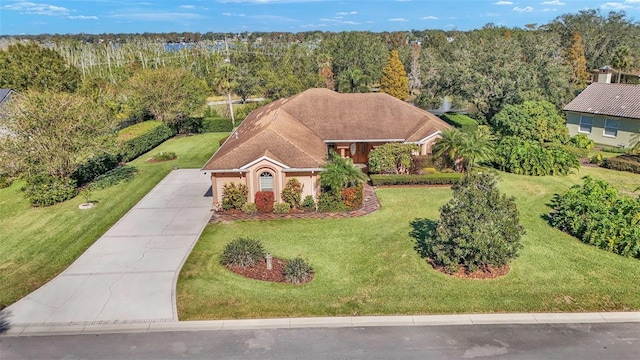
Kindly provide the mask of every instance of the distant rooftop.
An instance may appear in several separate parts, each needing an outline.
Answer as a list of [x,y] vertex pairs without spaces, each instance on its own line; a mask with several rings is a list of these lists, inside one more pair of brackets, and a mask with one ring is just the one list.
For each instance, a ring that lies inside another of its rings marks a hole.
[[563,110],[575,112],[619,117],[636,119],[640,119],[640,85],[622,84],[592,83],[581,93],[573,100],[565,106]]

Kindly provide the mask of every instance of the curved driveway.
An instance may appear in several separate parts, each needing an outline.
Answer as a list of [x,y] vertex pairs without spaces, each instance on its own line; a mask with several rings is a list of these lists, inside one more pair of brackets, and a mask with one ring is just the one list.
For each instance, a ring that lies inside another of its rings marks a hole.
[[173,171],[154,188],[67,269],[51,281],[8,308],[12,312],[11,322],[15,325],[107,324],[116,323],[155,322],[178,321],[175,294],[176,281],[181,268],[211,215],[210,179],[197,169]]

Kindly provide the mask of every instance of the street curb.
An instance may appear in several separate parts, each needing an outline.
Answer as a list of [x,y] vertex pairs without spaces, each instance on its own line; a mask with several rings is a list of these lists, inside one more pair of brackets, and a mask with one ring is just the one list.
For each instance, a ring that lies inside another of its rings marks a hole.
[[488,314],[432,315],[398,316],[321,317],[294,318],[254,319],[197,321],[90,324],[16,324],[3,336],[25,336],[74,335],[124,333],[140,333],[186,331],[219,331],[273,329],[322,328],[352,328],[375,327],[414,326],[486,325],[555,324],[640,323],[640,312],[598,312],[594,313],[534,313]]

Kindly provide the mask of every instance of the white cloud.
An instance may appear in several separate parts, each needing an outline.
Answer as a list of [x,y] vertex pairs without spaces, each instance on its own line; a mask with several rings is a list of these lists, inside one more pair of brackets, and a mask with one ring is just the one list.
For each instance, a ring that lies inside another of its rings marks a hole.
[[71,12],[68,8],[52,5],[41,3],[37,3],[22,1],[18,1],[18,2],[0,7],[1,9],[17,11],[26,14],[35,15],[58,16],[65,16]]
[[511,10],[518,12],[531,12],[535,9],[533,7],[529,6],[523,8],[517,7],[515,7]]
[[511,1],[498,1],[492,4],[496,5],[513,5],[513,2]]
[[554,12],[558,10],[555,8],[545,8],[541,11],[544,12]]
[[98,20],[98,17],[96,16],[89,16],[79,15],[77,16],[69,16],[66,18],[71,19],[88,20]]
[[336,13],[336,15],[340,16],[351,15],[355,15],[359,13],[356,11],[351,11],[349,12],[340,12]]
[[558,5],[556,6],[566,5],[566,3],[558,0],[553,0],[551,1],[544,1],[540,4],[545,5]]
[[424,16],[426,17],[422,17],[421,20],[436,20],[439,18],[435,16]]
[[180,8],[187,9],[193,9],[196,7],[193,5],[181,5]]
[[390,18],[392,19],[388,19],[387,21],[392,22],[406,22],[410,21],[404,18]]
[[632,8],[632,6],[628,5],[623,4],[625,3],[613,2],[608,2],[600,6],[602,7],[600,8],[607,9],[623,10],[625,9]]

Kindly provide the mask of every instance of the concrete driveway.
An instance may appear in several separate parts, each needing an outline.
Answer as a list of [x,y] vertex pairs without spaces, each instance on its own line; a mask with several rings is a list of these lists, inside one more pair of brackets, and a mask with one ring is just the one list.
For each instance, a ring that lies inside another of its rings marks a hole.
[[66,270],[51,281],[8,308],[12,312],[11,323],[15,325],[23,324],[27,325],[98,324],[177,321],[175,288],[179,272],[186,259],[211,215],[210,179],[197,169],[175,170],[166,177]]

